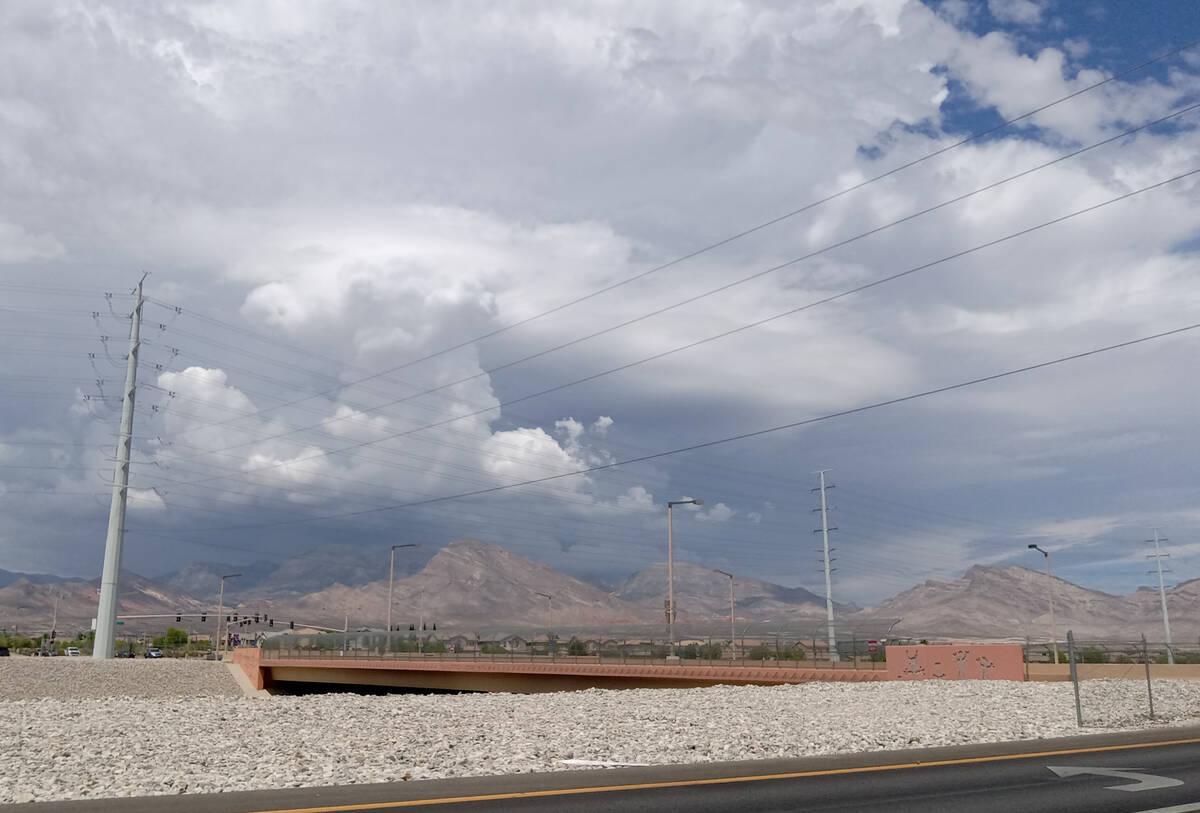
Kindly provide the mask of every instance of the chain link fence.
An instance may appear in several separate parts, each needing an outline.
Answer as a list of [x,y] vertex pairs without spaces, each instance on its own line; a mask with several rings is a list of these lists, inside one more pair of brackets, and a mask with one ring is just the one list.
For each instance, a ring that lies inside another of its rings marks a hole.
[[531,662],[543,661],[611,664],[688,662],[700,665],[731,665],[775,668],[886,669],[884,643],[854,636],[838,643],[836,657],[832,657],[827,642],[819,638],[781,635],[749,636],[733,641],[716,637],[687,637],[672,644],[662,637],[558,635],[485,637],[463,635],[376,631],[340,633],[287,633],[268,638],[260,644],[268,657],[295,658],[321,658],[326,657]]

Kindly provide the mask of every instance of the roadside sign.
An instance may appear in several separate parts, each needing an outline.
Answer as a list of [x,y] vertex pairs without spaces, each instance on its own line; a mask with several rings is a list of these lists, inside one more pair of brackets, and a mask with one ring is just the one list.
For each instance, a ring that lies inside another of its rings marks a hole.
[[126,621],[118,620],[114,623],[117,625],[124,625]]
[[876,654],[879,648],[877,640],[867,640],[867,650],[869,654]]

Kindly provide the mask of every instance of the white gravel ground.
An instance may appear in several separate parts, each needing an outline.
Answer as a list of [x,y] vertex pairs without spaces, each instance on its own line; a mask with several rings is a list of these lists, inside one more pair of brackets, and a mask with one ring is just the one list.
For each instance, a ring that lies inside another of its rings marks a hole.
[[[783,757],[1060,736],[1077,733],[1070,683],[947,682],[844,684],[666,690],[591,691],[540,695],[326,695],[256,699],[233,696],[232,681],[209,663],[157,662],[37,662],[14,659],[0,664],[0,802],[259,789],[564,769],[563,759],[652,764]],[[1083,704],[1089,732],[1147,725],[1144,682],[1086,681]],[[1196,722],[1200,715],[1200,682],[1155,681],[1157,723]],[[45,681],[29,678],[33,662]],[[89,696],[71,697],[73,686]]]
[[241,696],[242,692],[225,665],[215,661],[168,659],[116,659],[94,662],[90,657],[56,658],[12,657],[0,659],[0,701],[30,698],[95,698],[116,696],[161,697]]

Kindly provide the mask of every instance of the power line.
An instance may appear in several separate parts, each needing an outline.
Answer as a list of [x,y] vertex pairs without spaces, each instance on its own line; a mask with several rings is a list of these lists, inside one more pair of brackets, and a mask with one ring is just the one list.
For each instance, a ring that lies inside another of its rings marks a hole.
[[[452,443],[445,440],[410,435],[421,442],[433,445],[469,451],[476,454],[482,453],[490,459],[511,460],[528,465],[535,465],[526,460],[517,461],[496,453]],[[250,418],[259,416],[260,410],[242,410],[223,404],[219,404],[196,398],[189,398],[168,392],[172,400],[179,398],[236,413],[239,418]],[[708,462],[706,466],[713,469],[737,474],[742,477],[749,477],[764,481],[778,482],[778,478],[767,478],[759,473]],[[300,406],[299,409],[310,414],[321,416],[323,420],[321,424],[302,428],[292,427],[296,432],[314,429],[321,435],[332,438],[335,436],[318,428],[324,426],[324,420],[328,418],[327,413],[315,407],[306,407]],[[301,391],[301,388],[271,379],[246,369],[219,363],[212,359],[211,363],[220,365],[223,369],[238,370],[244,374],[273,383],[291,390]],[[523,451],[522,447],[506,442],[497,442],[495,433],[481,433],[471,432],[470,436],[485,440],[505,447]],[[625,443],[609,438],[605,440],[608,446],[625,448],[640,451],[648,450],[635,444]],[[352,424],[374,431],[376,428],[368,420],[363,420],[356,416],[349,416],[343,419]],[[279,395],[271,395],[238,385],[237,389],[248,395],[283,400]],[[187,431],[198,431],[205,428],[232,423],[234,419],[223,419],[219,421],[208,421]],[[172,375],[195,381],[208,381],[202,376],[189,374],[187,370],[172,372]],[[179,444],[186,448],[195,449],[203,454],[191,456],[185,459],[195,459],[204,455],[217,453],[192,444]],[[536,419],[509,410],[506,414],[515,420],[536,423]],[[412,405],[421,409],[435,413],[441,412],[437,407],[413,401]],[[173,352],[178,351],[177,357],[195,358],[203,362],[204,358],[172,347]],[[396,456],[412,454],[406,451],[393,450],[380,447],[382,452]],[[451,400],[471,406],[471,402],[439,393],[435,393],[441,398]],[[350,401],[342,401],[345,405],[355,409],[363,410],[373,409]],[[284,441],[302,446],[306,441],[286,437]],[[171,413],[191,418],[200,418],[195,415],[189,415],[179,410],[171,409]],[[323,373],[297,368],[305,372],[323,377],[334,378]],[[161,365],[155,365],[154,369],[159,372],[168,372],[161,369]],[[260,435],[254,442],[269,439]],[[145,385],[162,391],[163,388],[152,385]],[[402,382],[398,382],[415,389],[413,385]],[[250,429],[241,429],[238,431],[254,432]],[[383,407],[374,407],[377,411]],[[294,406],[297,402],[291,402]]]
[[1033,364],[967,380],[911,394],[755,431],[747,432],[629,459],[591,466],[564,473],[424,500],[350,512],[298,519],[278,523],[252,524],[202,529],[206,532],[254,529],[352,517],[426,505],[494,493],[507,490],[605,470],[754,438],[913,401],[1066,363],[1200,329],[1200,322],[1186,326]]
[[[824,197],[806,204],[676,258],[548,309],[502,326],[469,339],[339,387],[318,393],[312,397],[328,395],[346,387],[389,375],[406,368],[491,338],[591,299],[712,251],[891,176],[1032,117],[1051,108],[1188,50],[1200,43],[1200,39],[1196,39],[1140,63],[1123,71],[993,126],[971,134],[957,141]],[[184,309],[168,303],[159,303],[180,313]]]
[[[902,224],[1029,175],[1200,108],[1197,102],[1164,116],[1059,156],[1030,168],[847,238],[826,245],[821,248],[616,324],[520,358],[362,411],[371,412],[466,383],[588,341],[696,302]],[[710,341],[714,341],[787,315],[841,298],[1017,237],[1141,193],[1189,177],[1192,171],[1106,201],[986,244],[947,256],[941,259],[810,304],[691,344],[628,364],[594,376],[606,375]],[[499,405],[485,411],[548,394],[564,387],[557,387]],[[278,434],[267,439],[279,438],[312,427],[303,427]],[[449,419],[456,420],[482,413],[476,412]],[[573,382],[570,386],[590,379],[585,378]],[[334,418],[323,425],[345,419]],[[222,451],[239,447],[227,446]]]
[[[615,326],[579,339],[567,343],[541,352],[509,363],[495,368],[478,373],[467,378],[461,379],[457,381],[442,385],[439,387],[419,393],[411,394],[402,398],[388,402],[388,403],[371,407],[364,407],[359,411],[377,411],[385,407],[409,401],[411,401],[424,395],[433,394],[443,389],[460,384],[473,379],[492,374],[498,371],[514,365],[540,356],[550,352],[570,346],[575,343],[591,338],[632,323],[634,321],[638,321],[669,309],[672,307],[677,307],[688,302],[693,301],[698,297],[683,301],[685,303],[678,303],[665,309],[657,311],[629,322],[622,323],[622,325]],[[1138,127],[1127,130],[1122,133],[1089,146],[1060,157],[1052,161],[1027,170],[1024,172],[983,188],[972,193],[968,193],[968,195],[977,193],[986,189],[991,188],[998,184],[1007,182],[1014,179],[1038,170],[1047,166],[1077,155],[1083,152],[1125,137],[1133,133],[1146,128],[1191,111],[1193,109],[1200,105],[1200,104],[1184,108],[1169,115]],[[793,311],[775,316],[770,319],[766,320],[750,325],[745,326],[723,334],[703,340],[698,343],[702,343],[705,341],[712,341],[737,332],[756,326],[772,319],[778,318],[796,312],[794,309]],[[309,427],[293,428],[286,432],[248,442],[240,445],[247,445],[247,443],[254,443],[263,440],[276,439],[285,437],[291,434],[309,429],[315,428],[315,426],[307,426]],[[456,416],[452,420],[457,420],[474,415],[482,414],[489,411],[516,403],[523,399],[517,399],[503,404],[501,404],[478,411],[469,415],[464,415]],[[280,408],[289,404],[296,404],[315,396],[306,396],[306,397],[298,400],[287,402],[270,407],[253,411],[253,412],[244,414],[246,417],[266,411],[269,409],[275,409]],[[221,421],[213,422],[186,430],[183,434],[194,431],[198,431],[206,426],[219,425],[227,424],[233,421],[237,420],[237,418],[233,418]],[[341,418],[332,418],[333,421],[349,420],[355,423],[362,423],[358,415]],[[562,387],[540,392],[525,397],[525,400],[552,392],[562,388]],[[619,368],[615,368],[610,371],[606,371],[597,375],[604,375],[624,369],[628,369],[628,366],[624,366]],[[264,377],[264,380],[269,380],[278,385],[287,386],[291,389],[296,389],[280,382]],[[662,355],[648,359],[640,360],[634,364],[642,363],[662,357]],[[966,195],[938,205],[939,206],[943,206],[961,199]],[[689,347],[696,346],[697,343],[667,352],[677,352],[682,349],[686,349]],[[577,383],[583,383],[583,381],[588,379],[584,379],[562,386],[572,386]],[[774,269],[769,269],[763,272],[759,272],[758,274],[767,273],[771,270],[777,270],[779,266]],[[717,292],[731,286],[723,286],[720,288],[716,289]],[[701,295],[702,296],[710,295],[716,291],[712,291]],[[857,289],[857,290],[845,293],[843,295],[856,292],[862,289]],[[797,259],[789,262],[798,262],[799,260],[805,258],[799,258]],[[811,303],[808,307],[822,303]],[[429,425],[430,427],[440,425],[436,423]],[[235,446],[230,447],[225,447],[225,449],[238,448]],[[899,222],[903,222],[903,218],[901,221],[894,221],[892,225]],[[322,426],[329,422],[327,421],[322,421]],[[910,215],[910,217],[918,216],[920,213],[914,215]],[[352,386],[349,383],[341,386]],[[431,407],[425,407],[423,408],[434,409]],[[291,366],[295,369],[299,369],[292,365]],[[925,212],[930,211],[931,210],[927,209]],[[912,269],[916,271],[921,269]],[[215,321],[220,322],[220,320],[212,320]],[[881,228],[885,228],[888,226],[880,227]],[[813,255],[805,255],[807,257]],[[752,274],[752,277],[746,279],[754,278]],[[740,284],[740,280],[739,283],[732,283],[735,284]],[[229,327],[233,328],[236,326],[231,326]],[[180,312],[177,307],[177,312]],[[858,238],[850,238],[854,239]],[[234,369],[238,368],[230,368]],[[371,376],[375,377],[379,376]]]
[[[1165,180],[1125,193],[1093,205],[1042,223],[914,267],[851,288],[775,315],[665,351],[529,394],[498,403],[493,407],[456,416],[420,427],[389,434],[372,440],[362,441],[334,450],[326,450],[288,462],[300,462],[360,448],[445,425],[536,398],[625,370],[732,335],[745,330],[858,293],[1043,229],[1200,173],[1200,169],[1194,169]],[[300,429],[265,437],[255,441],[228,446],[216,451],[222,452],[259,442],[281,438],[304,429]],[[280,463],[251,470],[260,471],[277,467]]]

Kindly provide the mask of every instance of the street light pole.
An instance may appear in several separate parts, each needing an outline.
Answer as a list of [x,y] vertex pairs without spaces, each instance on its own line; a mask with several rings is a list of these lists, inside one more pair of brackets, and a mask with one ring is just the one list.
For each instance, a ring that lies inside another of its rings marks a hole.
[[423,655],[423,643],[425,623],[424,620],[424,602],[423,600],[424,592],[423,588],[418,591],[418,610],[420,631],[418,635],[418,653]]
[[1048,592],[1050,615],[1052,646],[1053,655],[1055,664],[1059,661],[1057,642],[1057,631],[1055,618],[1054,599],[1054,585],[1049,552],[1039,547],[1037,544],[1031,543],[1027,548],[1035,550],[1043,554],[1045,561],[1048,586]]
[[392,629],[393,590],[394,578],[394,569],[395,551],[399,548],[413,548],[420,547],[420,543],[406,543],[391,546],[389,577],[389,585],[387,611],[386,615],[389,649]]
[[714,572],[721,574],[729,578],[730,623],[731,627],[731,638],[730,642],[731,652],[731,661],[735,657],[734,649],[736,645],[734,636],[735,632],[734,607],[734,578],[733,574],[719,569],[714,569]]
[[218,640],[220,648],[218,658],[223,660],[224,648],[224,641],[221,637],[221,624],[223,617],[223,601],[224,583],[225,579],[243,576],[240,573],[221,575],[220,578],[219,605],[218,609],[216,634],[217,638],[214,642],[214,653],[218,652],[217,647]]
[[673,559],[673,507],[676,505],[693,504],[698,506],[703,504],[703,498],[668,501],[668,595],[666,611],[668,626],[668,641],[669,647],[668,658],[674,658],[675,642],[675,633],[674,626],[676,614],[676,607],[674,597]]

